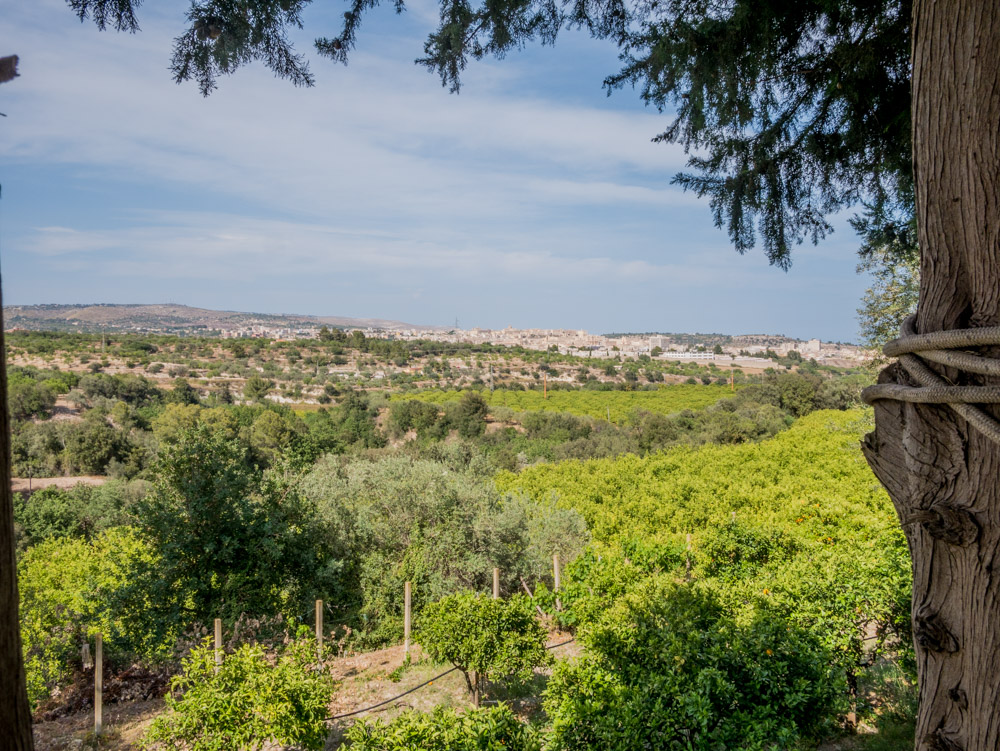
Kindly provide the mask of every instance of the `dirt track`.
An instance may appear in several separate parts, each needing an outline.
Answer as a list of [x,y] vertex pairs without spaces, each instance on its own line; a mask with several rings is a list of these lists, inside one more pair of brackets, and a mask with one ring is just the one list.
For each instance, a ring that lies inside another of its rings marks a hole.
[[58,488],[65,489],[81,484],[96,486],[104,484],[108,478],[104,476],[60,476],[62,477],[28,478],[12,478],[12,491],[26,493],[53,486]]

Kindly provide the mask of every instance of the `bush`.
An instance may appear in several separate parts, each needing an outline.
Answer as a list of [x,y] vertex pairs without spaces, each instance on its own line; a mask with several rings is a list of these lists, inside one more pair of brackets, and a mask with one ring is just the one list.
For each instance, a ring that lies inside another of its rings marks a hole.
[[496,599],[470,592],[461,592],[427,605],[419,621],[417,640],[434,660],[450,662],[462,672],[477,707],[481,690],[487,681],[510,676],[522,682],[531,678],[534,668],[548,664],[552,660],[545,648],[546,633],[535,617],[531,601],[523,595],[516,595],[506,600]]
[[[137,561],[144,560],[153,565],[152,553],[131,529],[121,527],[106,531],[92,542],[69,538],[47,540],[29,549],[19,561],[18,572],[22,640],[30,701],[36,705],[69,676],[73,669],[80,667],[80,644],[94,633],[103,632],[108,658],[144,651],[143,636],[122,622],[122,611],[114,605],[130,584],[130,571]],[[143,607],[139,600],[132,603],[133,607]]]
[[836,698],[844,687],[825,650],[774,612],[759,610],[739,618],[725,611],[711,595],[692,584],[679,584],[670,577],[659,577],[636,588],[608,612],[599,625],[582,633],[588,652],[579,661],[558,664],[546,691],[545,708],[553,723],[552,748],[561,750],[607,748],[637,751],[651,747],[713,751],[717,749],[788,749],[832,719]]
[[294,641],[271,663],[262,646],[244,645],[227,655],[217,673],[211,641],[207,639],[182,662],[183,672],[171,679],[171,692],[166,699],[170,712],[156,718],[143,738],[143,747],[161,744],[167,748],[194,751],[228,751],[232,749],[259,749],[270,743],[295,746],[305,749],[322,749],[327,736],[325,720],[334,680],[325,671],[316,669],[316,645],[308,639]]
[[795,542],[780,531],[773,530],[767,533],[733,521],[724,526],[707,531],[705,540],[699,545],[699,558],[702,562],[700,567],[705,575],[727,579],[737,579],[753,575],[764,566],[790,558],[798,550]]
[[463,712],[438,707],[432,714],[424,714],[413,711],[404,714],[384,725],[379,719],[372,723],[362,720],[352,726],[347,732],[345,737],[352,751],[410,751],[417,748],[426,751],[481,751],[487,749],[503,749],[507,751],[540,751],[541,745],[538,735],[531,727],[521,722],[505,704],[494,708]]

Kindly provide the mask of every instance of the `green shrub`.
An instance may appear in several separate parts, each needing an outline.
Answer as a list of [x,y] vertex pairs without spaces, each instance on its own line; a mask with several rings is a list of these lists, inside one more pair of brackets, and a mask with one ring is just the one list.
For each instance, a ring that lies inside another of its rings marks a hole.
[[189,751],[229,751],[233,749],[258,749],[269,743],[292,745],[305,749],[322,749],[327,736],[325,720],[334,680],[325,672],[316,668],[315,644],[307,639],[292,642],[272,663],[261,645],[244,645],[225,657],[217,673],[211,641],[207,640],[183,661],[183,672],[172,679],[167,701],[170,711],[155,720],[143,738],[145,748],[161,743],[165,748]]
[[776,613],[762,610],[737,617],[725,611],[712,596],[693,584],[680,584],[666,576],[644,583],[618,602],[597,626],[582,632],[587,651],[582,659],[558,665],[547,688],[545,708],[552,721],[552,748],[560,750],[611,748],[632,751],[653,747],[713,751],[717,749],[789,749],[832,718],[844,685],[827,652],[802,631],[795,629]]
[[524,682],[531,677],[535,668],[550,663],[551,657],[545,648],[546,633],[535,617],[530,599],[522,595],[516,595],[506,600],[492,598],[470,592],[461,592],[427,605],[420,619],[417,640],[434,660],[449,662],[460,669],[477,706],[481,690],[487,680],[495,680],[508,676]]
[[699,546],[698,556],[702,563],[700,567],[705,575],[729,579],[741,578],[755,574],[761,567],[788,559],[796,550],[795,542],[782,532],[775,530],[765,532],[732,520],[726,525],[708,531]]
[[505,704],[493,708],[462,712],[440,707],[430,714],[424,714],[413,711],[404,714],[385,724],[378,720],[372,723],[361,721],[353,725],[345,735],[351,751],[410,751],[414,749],[425,751],[540,751],[541,745],[538,735],[531,727],[520,721]]
[[[81,643],[98,631],[104,635],[105,653],[109,658],[148,651],[149,645],[143,644],[143,635],[124,623],[122,609],[114,606],[131,584],[131,571],[137,561],[144,561],[152,568],[153,554],[132,529],[120,527],[106,531],[90,542],[77,538],[56,538],[47,540],[29,549],[21,558],[18,569],[22,643],[28,682],[29,700],[34,704],[43,700],[79,666]],[[141,598],[130,598],[132,607],[142,608]]]

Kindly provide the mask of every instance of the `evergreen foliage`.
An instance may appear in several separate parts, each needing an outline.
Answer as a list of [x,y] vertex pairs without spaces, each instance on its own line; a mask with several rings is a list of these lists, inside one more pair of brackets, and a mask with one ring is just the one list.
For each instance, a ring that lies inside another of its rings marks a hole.
[[[464,0],[440,0],[440,25],[428,35],[420,63],[439,75],[443,84],[457,92],[468,60],[503,56],[533,40],[553,44],[561,28],[580,27],[620,48],[623,67],[604,81],[609,90],[628,85],[638,88],[642,99],[662,111],[672,109],[674,121],[656,140],[681,144],[689,154],[689,173],[677,175],[673,181],[711,199],[716,225],[725,227],[737,251],[746,252],[760,238],[770,262],[787,269],[792,247],[806,239],[816,242],[832,229],[826,217],[841,208],[864,204],[864,214],[854,222],[869,244],[908,225],[914,213],[910,134],[910,1],[732,0],[723,3],[683,0],[631,4],[618,0],[561,4],[548,0],[503,0],[472,5]],[[292,50],[287,31],[299,28],[310,0],[259,0],[245,5],[213,0],[195,0],[187,14],[187,29],[175,39],[172,68],[177,81],[194,79],[205,96],[216,86],[216,78],[255,60],[297,85],[312,85],[313,79],[304,60]],[[317,39],[316,48],[321,55],[346,64],[365,14],[378,5],[377,0],[351,0],[337,37]],[[99,28],[135,29],[137,0],[71,0],[79,18],[93,17]],[[394,0],[393,8],[402,13],[406,1]]]

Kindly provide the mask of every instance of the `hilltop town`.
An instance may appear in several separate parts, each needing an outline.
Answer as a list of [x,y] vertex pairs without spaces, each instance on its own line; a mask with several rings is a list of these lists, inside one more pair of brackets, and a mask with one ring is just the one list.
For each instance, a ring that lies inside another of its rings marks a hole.
[[282,315],[210,310],[179,305],[37,305],[5,307],[4,318],[8,330],[37,330],[192,335],[236,339],[291,340],[317,338],[324,327],[363,332],[367,338],[400,341],[430,340],[447,343],[504,346],[598,358],[648,356],[654,359],[727,364],[743,367],[766,365],[772,354],[783,357],[793,352],[826,365],[849,367],[865,360],[865,349],[853,344],[824,342],[816,338],[804,340],[774,334],[624,333],[596,334],[576,329],[485,329],[416,325],[398,321],[328,316]]

